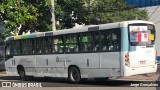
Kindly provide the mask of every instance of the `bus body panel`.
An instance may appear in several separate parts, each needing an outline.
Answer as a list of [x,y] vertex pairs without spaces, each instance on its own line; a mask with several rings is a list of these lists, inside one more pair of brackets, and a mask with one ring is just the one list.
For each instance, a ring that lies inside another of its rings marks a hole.
[[[110,77],[114,76],[115,77],[119,77],[120,75],[120,66],[117,54],[119,54],[119,52],[114,52],[110,53],[110,51],[108,54],[104,53],[101,53],[101,57],[97,56],[97,53],[85,53],[78,55],[80,54],[66,54],[65,57],[62,55],[41,55],[33,56],[35,55],[19,56],[13,56],[15,57],[11,60],[7,60],[5,63],[11,67],[6,67],[7,69],[7,74],[12,75],[18,75],[17,71],[17,67],[18,65],[22,65],[24,67],[26,74],[26,75],[38,77],[68,77],[68,67],[71,65],[75,65],[79,67],[81,72],[82,78],[86,78],[103,77]],[[110,57],[112,56],[117,56],[115,57]],[[57,57],[59,57],[58,61],[57,58]],[[116,62],[117,64],[113,63]],[[36,59],[36,60],[33,59],[37,58]],[[98,59],[101,58],[101,60]],[[78,59],[78,63],[77,61]],[[98,75],[97,73],[98,71]],[[14,61],[15,60],[17,61]]]
[[[10,71],[6,73],[11,74],[12,74],[13,71],[15,75],[18,75],[17,71],[17,67],[18,65],[22,65],[24,68],[27,76],[28,75],[36,75],[35,69],[36,67],[35,55],[29,55],[25,56],[15,56],[12,58],[6,61],[5,63],[7,71],[9,70]],[[15,69],[10,69],[13,68]]]
[[[67,77],[67,73],[65,67],[65,56],[63,55],[55,55],[49,54],[51,55],[37,55],[36,60],[36,67],[37,67],[36,71],[37,75],[35,76],[46,76],[51,77],[49,76],[56,77]],[[57,62],[56,60],[57,57]],[[60,63],[57,63],[58,62]]]
[[129,54],[130,58],[130,67],[142,67],[146,66],[155,65],[156,61],[154,60],[156,60],[155,56],[155,52],[156,52],[154,48],[153,47],[139,46],[130,46],[130,50]]
[[5,62],[5,66],[7,75],[13,76],[11,75],[15,76],[18,76],[17,69],[15,65],[13,65],[13,60],[15,59],[11,58],[6,61]]
[[[120,76],[120,65],[117,61],[118,61],[119,55],[118,57],[115,55],[119,54],[119,52],[116,52],[112,53],[108,53],[108,55],[104,55],[106,54],[102,52],[101,57],[98,56],[100,55],[96,53],[91,53],[73,54],[65,54],[65,58],[64,55],[41,55],[37,56],[37,63],[36,67],[37,67],[36,71],[37,75],[35,76],[43,76],[60,77],[67,77],[68,72],[68,68],[70,65],[74,65],[79,66],[82,77],[83,78],[90,77],[88,78],[99,77],[107,77],[116,76]],[[101,75],[97,74],[97,72],[101,72]],[[113,63],[116,61],[117,63],[118,64]],[[117,57],[110,57],[112,56],[116,56]],[[107,56],[107,58],[103,58],[106,57]],[[99,59],[100,58],[101,58],[101,60]],[[45,61],[48,60],[47,62]]]
[[128,76],[141,74],[154,73],[157,71],[157,64],[155,64],[153,65],[141,67],[138,67],[132,68],[125,66],[124,69],[125,73],[124,71],[124,76]]
[[[124,76],[125,71],[123,67],[125,67],[125,55],[129,50],[129,44],[128,33],[128,29],[126,23],[124,23],[124,26],[125,27],[121,27],[121,76]],[[121,24],[122,26],[123,26],[123,24]]]
[[[120,76],[120,64],[117,62],[121,62],[119,60],[119,56],[116,54],[119,54],[119,52],[108,52],[106,53],[99,53],[101,54],[96,53],[92,53],[76,54],[72,54],[66,55],[66,58],[69,60],[74,61],[70,63],[65,63],[68,65],[66,66],[73,65],[77,65],[80,69],[82,76],[83,74],[85,78],[86,76],[90,78],[97,77],[107,77],[116,76]],[[116,57],[111,57],[114,56]],[[78,63],[77,61],[78,59]],[[115,62],[117,63],[114,63]]]
[[101,64],[101,68],[120,68],[120,52],[106,52],[108,53],[104,52],[106,53],[100,53]]

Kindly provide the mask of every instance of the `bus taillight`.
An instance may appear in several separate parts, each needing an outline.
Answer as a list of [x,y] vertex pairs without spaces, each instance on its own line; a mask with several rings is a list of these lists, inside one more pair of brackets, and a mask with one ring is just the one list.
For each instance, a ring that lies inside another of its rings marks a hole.
[[126,53],[125,56],[125,65],[129,66],[130,65],[129,58],[129,53]]

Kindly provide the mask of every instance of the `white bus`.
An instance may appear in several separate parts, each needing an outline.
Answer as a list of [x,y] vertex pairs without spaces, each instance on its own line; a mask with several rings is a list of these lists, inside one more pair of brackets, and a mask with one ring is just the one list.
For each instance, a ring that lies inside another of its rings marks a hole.
[[140,74],[152,73],[157,71],[157,65],[155,43],[155,28],[153,23],[151,22],[139,20],[133,20],[131,21],[126,21],[106,24],[94,25],[83,27],[61,30],[53,32],[53,31],[35,33],[26,35],[13,36],[6,38],[6,46],[5,50],[6,50],[5,54],[6,62],[5,60],[6,71],[8,75],[19,75],[23,80],[30,76],[35,77],[59,77],[68,78],[72,82],[78,82],[84,78],[94,78],[117,77],[121,77]]

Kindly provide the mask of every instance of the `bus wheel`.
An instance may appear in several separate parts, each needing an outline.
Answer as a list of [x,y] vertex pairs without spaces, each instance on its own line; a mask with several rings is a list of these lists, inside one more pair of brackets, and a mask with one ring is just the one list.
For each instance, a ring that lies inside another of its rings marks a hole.
[[70,69],[69,67],[69,74],[68,72],[69,77],[68,75],[69,80],[73,83],[78,83],[81,79],[81,77],[79,69],[75,67],[71,67]]
[[26,77],[24,68],[20,68],[18,72],[19,72],[19,77],[20,75],[21,80],[27,80],[27,75]]

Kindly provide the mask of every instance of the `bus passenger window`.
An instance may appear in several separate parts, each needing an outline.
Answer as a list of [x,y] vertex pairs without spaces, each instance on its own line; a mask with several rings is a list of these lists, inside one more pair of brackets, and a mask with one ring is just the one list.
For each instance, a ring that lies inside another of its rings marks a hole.
[[60,38],[58,41],[58,51],[59,53],[63,52],[64,44],[63,46],[63,42]]
[[93,33],[92,36],[93,39],[92,42],[93,51],[98,51],[99,49],[99,34],[97,33]]
[[52,52],[54,53],[58,52],[58,44],[57,46],[58,42],[58,38],[53,38],[53,45],[54,43],[53,47],[53,51]]
[[53,38],[52,37],[48,37],[48,42],[46,43],[48,43],[46,47],[48,47],[47,50],[48,48],[48,53],[52,53],[53,47]]
[[91,44],[89,43],[90,39],[91,36],[83,36],[82,39],[82,50],[83,52],[87,52],[90,51]]
[[111,43],[111,36],[110,32],[106,31],[104,32],[103,32],[101,36],[102,38],[101,45],[102,43],[102,50],[104,51],[108,51],[109,49],[109,47]]
[[52,50],[53,48],[52,53],[62,53],[64,50],[64,42],[62,41],[64,41],[62,36],[57,36],[59,37],[53,37],[53,46]]
[[120,30],[114,30],[112,33],[112,41],[113,41],[111,50],[116,51],[118,51],[120,48]]
[[66,45],[65,46],[66,52],[78,52],[79,50],[78,43],[77,39],[78,41],[77,36],[78,35],[66,35]]
[[103,30],[105,31],[102,31],[101,38],[101,46],[102,44],[101,49],[103,51],[116,51],[120,50],[120,41],[121,39],[120,34],[120,30],[118,29],[112,29],[114,30],[107,31]]
[[6,55],[10,55],[10,46],[8,45],[6,45]]
[[82,51],[83,52],[94,52],[99,50],[99,33],[97,32],[90,32],[88,33],[83,33],[82,36],[82,43],[81,41],[82,45],[81,43],[82,47],[81,45]]
[[36,52],[37,54],[41,54],[42,52],[43,40],[42,39],[44,38],[36,38]]

